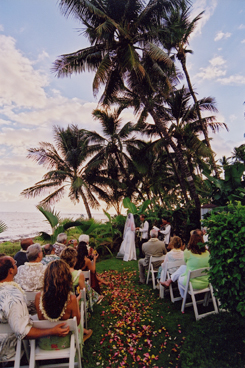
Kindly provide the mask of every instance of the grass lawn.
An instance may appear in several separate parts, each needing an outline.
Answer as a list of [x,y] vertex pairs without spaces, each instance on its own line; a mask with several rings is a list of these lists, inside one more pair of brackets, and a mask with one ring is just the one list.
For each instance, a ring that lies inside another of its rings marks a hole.
[[163,300],[159,298],[159,290],[152,290],[152,285],[138,285],[138,266],[136,261],[124,262],[118,259],[113,258],[97,262],[97,272],[102,274],[113,282],[114,288],[104,288],[105,297],[101,304],[95,306],[94,311],[88,325],[94,330],[91,338],[85,342],[82,364],[84,368],[107,367],[138,367],[165,368],[169,367],[196,368],[218,368],[231,367],[236,368],[245,367],[245,323],[244,319],[225,313],[209,316],[197,322],[195,320],[193,309],[188,307],[183,315],[180,310],[181,302],[171,303],[168,294]]

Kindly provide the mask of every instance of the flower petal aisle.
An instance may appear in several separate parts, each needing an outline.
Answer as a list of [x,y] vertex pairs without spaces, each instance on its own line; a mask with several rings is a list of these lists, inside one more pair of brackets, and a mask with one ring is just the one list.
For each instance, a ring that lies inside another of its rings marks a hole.
[[[159,299],[157,290],[152,290],[151,285],[141,286],[137,284],[138,276],[138,271],[127,271],[106,271],[101,275],[107,279],[110,279],[114,286],[111,288],[104,289],[105,298],[101,304],[96,306],[98,313],[91,318],[91,324],[90,328],[94,328],[94,334],[91,343],[94,346],[90,346],[90,340],[84,348],[84,364],[85,368],[98,366],[109,367],[148,367],[154,368],[167,367],[178,367],[180,350],[185,338],[182,335],[181,326],[175,317],[174,324],[170,321],[171,333],[168,330],[168,320],[170,320],[169,304]],[[88,346],[89,351],[85,351]]]

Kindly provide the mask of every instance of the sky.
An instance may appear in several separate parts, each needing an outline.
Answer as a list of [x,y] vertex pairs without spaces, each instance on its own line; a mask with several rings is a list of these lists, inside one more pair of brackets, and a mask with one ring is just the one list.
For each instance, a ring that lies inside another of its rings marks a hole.
[[[28,199],[20,196],[21,191],[39,181],[46,170],[26,157],[28,148],[37,147],[39,142],[52,142],[54,124],[66,128],[68,124],[76,124],[81,128],[100,131],[99,123],[92,119],[92,110],[96,108],[99,97],[93,97],[92,86],[93,74],[85,73],[66,78],[57,78],[51,70],[52,64],[59,55],[72,52],[89,45],[83,34],[82,24],[73,18],[67,18],[61,13],[57,0],[0,0],[0,212],[34,212],[37,204],[43,197]],[[187,56],[187,65],[194,88],[200,98],[211,96],[215,98],[217,110],[217,121],[226,123],[230,132],[223,129],[214,135],[210,134],[212,138],[211,144],[218,160],[223,156],[229,157],[234,149],[244,142],[245,126],[244,114],[245,106],[245,0],[194,0],[192,8],[192,17],[204,10],[204,14],[191,38],[189,47],[194,53]],[[55,209],[63,213],[86,213],[81,202],[75,206],[66,196],[62,201],[56,204]],[[133,120],[133,115],[129,112],[125,112],[124,120]],[[102,212],[103,205],[97,212]]]

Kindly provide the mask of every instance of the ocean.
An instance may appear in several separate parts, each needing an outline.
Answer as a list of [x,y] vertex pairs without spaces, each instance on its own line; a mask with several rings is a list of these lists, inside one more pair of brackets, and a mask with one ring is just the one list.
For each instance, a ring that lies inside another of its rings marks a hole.
[[[0,233],[0,242],[7,241],[12,241],[22,239],[20,238],[34,237],[38,235],[40,231],[44,231],[51,234],[51,228],[48,222],[46,221],[44,216],[39,212],[0,212],[0,221],[3,221],[8,227],[6,231]],[[69,213],[67,214],[60,214],[61,218],[70,218],[74,220],[78,218],[80,214]],[[103,214],[92,214],[93,218],[96,220],[104,222],[108,218]]]

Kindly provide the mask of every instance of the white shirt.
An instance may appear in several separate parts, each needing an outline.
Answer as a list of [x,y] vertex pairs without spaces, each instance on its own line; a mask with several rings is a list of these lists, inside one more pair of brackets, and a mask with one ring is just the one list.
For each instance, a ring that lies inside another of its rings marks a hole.
[[160,233],[165,235],[164,237],[164,241],[167,246],[169,244],[170,236],[171,229],[171,225],[167,224],[165,227],[165,230],[159,230]]
[[4,282],[6,283],[0,283],[0,323],[8,323],[13,331],[13,333],[9,335],[1,335],[0,340],[0,360],[5,361],[15,355],[15,347],[17,343],[17,339],[23,339],[29,332],[32,326],[24,295],[20,290],[11,283]]
[[148,239],[148,235],[149,225],[148,221],[143,221],[145,222],[141,224],[141,229],[140,227],[139,231],[141,234],[141,239]]
[[46,267],[40,262],[27,262],[23,265],[18,267],[18,270],[16,275],[14,279],[14,281],[18,283],[24,291],[39,291],[43,288],[43,284],[44,274]]

